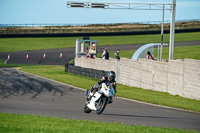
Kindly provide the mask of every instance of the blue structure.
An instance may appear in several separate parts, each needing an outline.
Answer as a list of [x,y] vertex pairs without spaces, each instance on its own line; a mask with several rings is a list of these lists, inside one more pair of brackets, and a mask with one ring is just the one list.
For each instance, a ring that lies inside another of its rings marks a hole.
[[[150,52],[152,55],[153,57],[154,51],[154,46],[161,46],[161,43],[148,43],[150,44],[146,44],[141,47],[138,49],[136,51],[133,55],[132,58],[134,60],[138,60],[140,58],[146,58],[146,55],[147,51],[151,51]],[[169,44],[162,44],[166,46],[167,45]]]

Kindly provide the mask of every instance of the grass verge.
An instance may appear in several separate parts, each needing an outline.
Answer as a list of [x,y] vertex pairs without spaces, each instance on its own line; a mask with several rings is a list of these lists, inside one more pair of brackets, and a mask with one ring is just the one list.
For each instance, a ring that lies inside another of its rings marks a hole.
[[0,67],[14,67],[27,66],[33,66],[35,65],[25,64],[5,64],[5,60],[4,59],[0,59]]
[[[53,38],[0,38],[0,52],[8,52],[23,51],[32,50],[49,49],[62,48],[75,47],[75,41],[76,39],[80,39],[83,37],[55,37]],[[140,35],[120,36],[103,36],[91,37],[90,39],[94,40],[98,40],[98,46],[106,45],[110,45],[129,44],[134,44],[147,43],[160,42],[160,37],[159,33],[154,35]],[[192,32],[190,33],[181,33],[175,34],[175,41],[179,42],[182,41],[195,41],[200,40],[200,32]],[[164,42],[169,42],[169,34],[164,34]]]
[[[200,44],[198,45],[188,46],[184,46],[174,47],[174,59],[182,59],[187,58],[200,60]],[[131,58],[136,50],[123,50],[125,51],[120,51],[120,57],[129,58]],[[169,53],[169,49],[170,48],[166,47],[164,48],[163,49],[163,59],[168,60]],[[157,48],[155,48],[154,51],[154,57],[157,58]],[[112,52],[111,51],[110,55],[113,59],[114,57],[114,52]]]
[[0,132],[5,133],[57,133],[89,133],[87,132],[94,133],[103,133],[101,132],[108,133],[114,133],[112,132],[119,133],[130,133],[134,132],[149,133],[156,133],[154,132],[163,133],[168,133],[166,132],[175,133],[197,133],[197,131],[193,130],[187,130],[175,129],[165,128],[153,127],[141,126],[125,125],[121,123],[110,123],[98,122],[90,121],[78,120],[64,119],[52,117],[43,116],[29,115],[22,115],[12,114],[0,113],[0,119],[1,117],[0,126]]
[[[140,89],[142,88],[131,87],[119,84],[118,83],[117,88],[118,91],[117,96],[118,96],[127,98],[155,104],[167,106],[172,107],[199,112],[200,112],[200,101],[181,97],[179,96],[174,96],[167,93],[160,92],[148,90]],[[64,70],[64,66],[21,66],[21,70],[27,72],[58,81],[64,83],[72,85],[80,88],[87,89],[88,89],[95,84],[98,80],[93,79],[84,77],[82,76],[77,76],[69,73],[65,73]]]

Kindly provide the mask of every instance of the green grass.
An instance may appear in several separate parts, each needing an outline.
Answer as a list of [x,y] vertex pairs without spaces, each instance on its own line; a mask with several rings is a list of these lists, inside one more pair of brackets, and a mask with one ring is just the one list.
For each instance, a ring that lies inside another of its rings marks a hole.
[[[200,60],[200,43],[199,45],[187,46],[174,47],[174,59],[182,59],[187,58]],[[120,51],[120,57],[129,58],[131,58],[136,50],[127,50],[123,51]],[[163,59],[167,59],[168,61],[169,57],[169,48],[167,47],[168,48],[163,48]],[[154,57],[157,58],[157,48],[155,48],[154,51]],[[114,52],[112,52],[111,51],[110,55],[113,59],[114,57]]]
[[[187,46],[174,47],[174,59],[182,59],[187,58],[200,60],[200,43],[199,45]],[[169,59],[169,48],[163,48],[163,59]],[[154,51],[154,57],[158,58],[157,57],[157,47]]]
[[33,66],[35,65],[25,64],[7,64],[3,63],[6,61],[4,59],[0,59],[0,67],[14,67],[27,66]]
[[167,128],[151,127],[143,126],[125,125],[121,123],[110,123],[100,122],[88,121],[80,120],[64,119],[52,117],[44,116],[28,115],[10,114],[4,113],[0,113],[0,132],[3,133],[134,133],[132,132],[141,133],[193,133],[197,133],[198,131],[193,130],[189,130],[173,129]]
[[49,78],[60,82],[65,83],[82,88],[87,89],[91,88],[91,86],[95,85],[95,83],[99,80],[88,78],[86,78],[82,76],[77,76],[70,73],[65,73],[64,70],[64,66],[21,66],[21,70],[26,71],[24,72],[29,72],[37,75]]
[[[142,88],[131,87],[119,84],[117,86],[117,92],[118,90],[117,96],[123,97],[127,98],[146,102],[155,104],[162,105],[189,110],[193,111],[200,112],[200,101],[181,97],[179,96],[174,96],[167,93],[160,92],[148,90],[140,89]],[[87,89],[91,88],[98,80],[93,79],[84,77],[82,76],[77,76],[69,73],[65,73],[64,70],[64,66],[21,66],[21,70],[38,75],[52,79],[58,81],[75,86],[80,88]]]
[[61,48],[70,47],[74,47],[75,45],[75,39],[76,41],[77,37],[61,37],[59,38],[55,37],[53,38],[0,38],[0,52],[8,52],[32,50],[48,49]]
[[[119,56],[123,58],[131,58],[136,50],[123,50],[122,52],[121,50]],[[116,52],[110,52],[109,55],[111,58],[114,58],[114,53]]]
[[[75,47],[75,40],[77,39],[81,39],[81,37],[55,37],[53,38],[0,38],[0,52],[6,52],[23,51],[32,50],[47,49],[62,48]],[[158,34],[154,35],[140,35],[120,36],[106,36],[92,37],[89,39],[98,40],[98,46],[106,45],[110,45],[129,44],[134,44],[147,43],[160,42],[160,36],[161,35]],[[175,41],[179,42],[180,41],[195,41],[200,40],[200,32],[193,32],[191,33],[181,33],[175,34]],[[164,42],[169,42],[169,34],[165,34],[164,37]]]

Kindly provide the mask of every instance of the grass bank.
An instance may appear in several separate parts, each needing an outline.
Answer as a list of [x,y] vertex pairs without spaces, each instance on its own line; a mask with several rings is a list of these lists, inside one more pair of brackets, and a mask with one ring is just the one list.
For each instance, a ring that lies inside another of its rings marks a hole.
[[[174,47],[174,59],[182,59],[187,58],[200,60],[200,43],[199,45],[187,46]],[[129,58],[130,58],[134,55],[132,54],[137,50],[123,50],[125,51],[120,51],[120,57]],[[168,61],[169,57],[169,49],[170,48],[167,47],[163,48],[163,59],[167,59]],[[157,58],[157,48],[155,48],[154,51],[154,57]],[[114,52],[112,52],[111,51],[110,55],[113,59],[114,57]]]
[[29,115],[24,115],[12,114],[0,113],[0,119],[1,117],[0,126],[0,132],[3,133],[89,133],[87,132],[94,133],[103,133],[101,132],[110,133],[131,133],[135,132],[140,133],[156,133],[154,132],[163,133],[169,132],[172,133],[197,133],[197,131],[193,130],[189,130],[173,129],[167,128],[151,127],[143,126],[125,125],[121,123],[110,123],[98,122],[90,121],[78,120],[64,119],[52,117],[43,116]]
[[[62,48],[75,47],[75,40],[77,39],[81,39],[81,37],[55,37],[53,38],[0,38],[0,52],[8,52],[23,51],[32,50],[49,49]],[[89,39],[98,40],[98,46],[107,45],[111,45],[130,44],[136,44],[147,43],[160,42],[160,37],[159,33],[154,35],[140,35],[120,36],[100,36],[92,37]],[[190,33],[181,33],[175,34],[175,40],[176,42],[185,41],[196,41],[200,40],[200,32],[192,32]],[[169,42],[169,34],[164,34],[164,42]]]

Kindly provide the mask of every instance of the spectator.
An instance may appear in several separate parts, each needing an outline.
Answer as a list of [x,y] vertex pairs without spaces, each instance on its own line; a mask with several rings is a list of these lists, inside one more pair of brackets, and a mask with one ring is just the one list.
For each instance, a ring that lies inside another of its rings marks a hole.
[[151,54],[150,51],[147,51],[146,58],[148,60],[155,60]]
[[95,43],[92,43],[91,50],[95,50]]
[[119,49],[115,52],[117,53],[114,53],[114,58],[116,59],[120,59],[119,54],[120,50]]
[[105,53],[106,53],[104,48],[101,58],[102,57],[104,60],[105,58]]
[[86,52],[85,50],[86,58],[88,58],[90,57],[90,54],[88,48],[87,48]]
[[108,60],[109,60],[109,53],[106,49],[105,51],[105,59]]
[[102,58],[108,60],[109,60],[109,52],[105,49],[104,49],[102,54]]

